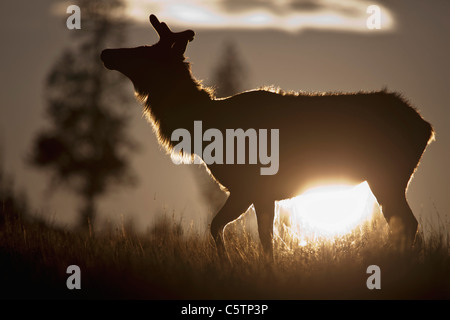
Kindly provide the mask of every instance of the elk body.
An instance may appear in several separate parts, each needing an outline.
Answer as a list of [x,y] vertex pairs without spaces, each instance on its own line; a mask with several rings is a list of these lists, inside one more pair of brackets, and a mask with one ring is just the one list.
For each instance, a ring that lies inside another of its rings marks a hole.
[[194,32],[189,30],[175,34],[152,14],[149,19],[161,38],[155,45],[120,49],[107,49],[102,52],[101,58],[107,68],[121,72],[133,82],[137,95],[142,101],[161,144],[170,152],[174,149],[170,138],[173,131],[179,128],[188,129],[193,135],[194,121],[202,121],[203,129],[214,128],[223,132],[227,129],[279,129],[279,169],[275,175],[260,175],[260,165],[242,164],[209,164],[208,168],[212,177],[230,193],[227,201],[213,219],[211,226],[211,233],[218,247],[223,247],[223,230],[226,224],[236,219],[253,204],[256,212],[260,239],[264,249],[271,254],[275,201],[294,197],[313,183],[323,181],[367,182],[382,208],[383,213],[391,228],[400,232],[412,243],[419,225],[406,200],[406,190],[427,145],[434,137],[433,128],[414,109],[397,94],[384,91],[367,93],[333,94],[288,94],[259,90],[245,92],[225,99],[216,99],[192,77],[189,64],[185,62],[184,52],[188,42],[194,38]]

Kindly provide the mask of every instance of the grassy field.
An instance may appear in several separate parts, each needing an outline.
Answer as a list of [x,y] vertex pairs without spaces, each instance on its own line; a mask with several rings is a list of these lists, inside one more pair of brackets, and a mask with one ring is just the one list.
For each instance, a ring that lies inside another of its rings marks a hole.
[[[389,236],[384,221],[379,217],[349,234],[333,241],[320,239],[301,246],[289,237],[282,241],[276,238],[273,262],[262,254],[258,243],[249,234],[227,228],[226,237],[229,259],[220,258],[216,253],[212,240],[208,237],[186,234],[174,220],[169,218],[162,219],[156,227],[145,234],[138,234],[124,225],[112,226],[97,232],[77,232],[58,229],[41,222],[27,222],[17,218],[6,218],[0,221],[0,297],[4,299],[17,298],[42,298],[171,299],[450,299],[450,260],[447,240],[442,237],[427,241],[421,250],[408,250]],[[66,268],[74,264],[81,268],[81,290],[68,290],[66,286]],[[369,265],[378,265],[381,270],[381,290],[369,290],[365,284],[369,275],[366,271]]]

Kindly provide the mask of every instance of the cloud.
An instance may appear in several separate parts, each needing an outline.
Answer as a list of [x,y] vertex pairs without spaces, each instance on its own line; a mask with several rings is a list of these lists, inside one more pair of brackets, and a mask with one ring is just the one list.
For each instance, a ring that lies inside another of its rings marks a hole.
[[148,24],[148,16],[151,12],[170,25],[179,25],[194,29],[204,28],[213,29],[259,29],[263,28],[281,30],[288,32],[297,32],[307,29],[322,29],[355,32],[363,32],[372,31],[367,28],[366,23],[368,17],[367,8],[371,5],[378,5],[381,10],[381,31],[391,31],[394,27],[393,15],[388,9],[375,1],[357,0],[246,0],[156,0],[149,1],[140,0],[127,0],[128,15],[135,20]]

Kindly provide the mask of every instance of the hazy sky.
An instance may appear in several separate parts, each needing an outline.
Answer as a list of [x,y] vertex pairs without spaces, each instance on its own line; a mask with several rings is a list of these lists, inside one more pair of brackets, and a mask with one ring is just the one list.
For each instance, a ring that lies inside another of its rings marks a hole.
[[[437,140],[428,148],[408,192],[408,200],[419,221],[428,221],[428,217],[438,215],[445,220],[450,213],[450,109],[448,96],[450,87],[450,18],[450,2],[445,0],[362,1],[354,0],[346,2],[329,0],[315,1],[197,1],[129,1],[129,12],[135,22],[131,27],[128,42],[130,46],[155,43],[158,38],[146,20],[150,13],[156,13],[160,19],[174,25],[177,30],[194,29],[197,37],[189,44],[186,54],[192,63],[195,76],[208,82],[226,41],[234,41],[248,70],[247,89],[273,84],[287,90],[318,91],[350,91],[387,89],[399,92],[410,101],[435,128]],[[2,42],[0,54],[0,136],[5,170],[13,176],[17,190],[23,190],[29,197],[32,206],[39,213],[67,224],[76,219],[77,201],[60,192],[49,198],[45,192],[47,183],[45,174],[29,167],[24,161],[30,150],[33,136],[47,125],[44,112],[46,106],[43,97],[44,80],[54,61],[70,41],[70,33],[77,30],[68,30],[65,25],[66,9],[70,2],[44,0],[38,1],[6,1],[0,3],[0,31]],[[136,102],[131,134],[140,142],[142,150],[133,160],[134,170],[139,175],[140,185],[133,189],[120,189],[101,200],[101,217],[131,217],[145,226],[159,209],[186,214],[207,211],[212,205],[203,202],[195,186],[196,176],[188,168],[175,166],[159,149],[150,126],[141,118],[140,104]],[[371,3],[382,6],[383,22],[381,30],[366,30],[364,17],[369,15],[364,11]],[[134,94],[129,84],[130,95]]]

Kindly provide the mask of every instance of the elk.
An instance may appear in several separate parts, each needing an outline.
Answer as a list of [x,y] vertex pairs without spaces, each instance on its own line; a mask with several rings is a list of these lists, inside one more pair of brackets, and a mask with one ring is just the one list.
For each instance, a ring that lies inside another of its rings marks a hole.
[[168,153],[174,153],[171,135],[176,129],[183,128],[194,134],[194,121],[202,121],[203,129],[214,128],[225,132],[227,128],[256,129],[279,129],[279,168],[277,174],[261,176],[259,167],[252,164],[223,164],[213,163],[206,165],[210,175],[228,194],[228,199],[212,220],[210,231],[218,249],[224,247],[223,232],[225,225],[236,219],[253,204],[257,218],[259,235],[263,249],[269,254],[273,253],[272,237],[275,201],[294,197],[316,181],[351,181],[355,184],[367,181],[381,208],[382,212],[392,231],[398,230],[412,245],[418,228],[418,223],[406,200],[406,190],[427,146],[435,138],[432,126],[398,94],[385,91],[345,93],[287,93],[261,89],[244,92],[224,99],[217,99],[193,77],[184,55],[187,45],[194,37],[194,31],[173,32],[152,14],[149,20],[161,39],[155,45],[132,48],[104,49],[100,56],[106,68],[119,71],[132,81],[137,96],[141,101],[160,143]]

